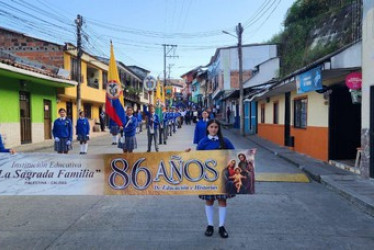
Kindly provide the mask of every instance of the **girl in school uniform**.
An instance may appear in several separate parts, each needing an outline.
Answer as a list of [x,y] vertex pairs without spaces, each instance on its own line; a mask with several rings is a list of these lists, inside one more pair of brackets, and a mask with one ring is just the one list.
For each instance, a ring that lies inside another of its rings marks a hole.
[[88,144],[90,128],[89,122],[85,115],[84,111],[80,111],[78,121],[77,119],[76,130],[77,139],[80,143],[80,154],[87,154],[88,148]]
[[72,147],[72,138],[73,134],[72,127],[72,123],[70,119],[66,117],[66,110],[63,108],[59,108],[59,115],[61,116],[54,121],[53,130],[53,136],[55,141],[54,148],[59,154],[63,154],[61,153],[67,154],[70,149],[71,151]]
[[122,148],[124,153],[128,153],[126,152],[132,153],[135,148],[137,148],[136,133],[136,129],[138,125],[138,119],[133,114],[133,108],[131,107],[127,107],[125,121],[124,120],[123,134],[124,138],[121,138],[121,143],[117,147]]
[[147,130],[148,144],[148,148],[147,152],[149,152],[151,151],[152,141],[153,139],[155,147],[155,151],[157,152],[159,151],[158,146],[157,140],[158,138],[158,128],[160,123],[159,120],[159,116],[155,113],[155,109],[153,105],[150,105],[149,108],[149,112],[145,113],[147,114]]
[[4,147],[1,135],[0,136],[0,153],[9,153],[13,154],[16,152],[12,149],[8,149]]
[[117,145],[118,139],[119,130],[119,126],[117,124],[114,120],[110,119],[109,125],[110,131],[110,132],[112,135],[112,145]]
[[[214,201],[218,199],[219,211],[219,233],[222,238],[227,238],[228,234],[224,226],[225,224],[226,213],[227,199],[236,196],[234,195],[227,194],[223,195],[201,195],[198,197],[206,201],[205,209],[208,225],[204,235],[209,237],[212,236],[214,231],[213,222],[214,208],[213,210]],[[200,141],[196,149],[201,150],[235,149],[232,143],[225,137],[223,137],[221,129],[220,124],[216,119],[211,119],[207,124],[206,136],[202,139]]]
[[198,144],[200,140],[204,138],[206,135],[206,129],[208,120],[208,116],[209,116],[208,112],[204,111],[202,114],[202,116],[203,118],[197,122],[194,132],[194,137],[193,142],[194,144]]

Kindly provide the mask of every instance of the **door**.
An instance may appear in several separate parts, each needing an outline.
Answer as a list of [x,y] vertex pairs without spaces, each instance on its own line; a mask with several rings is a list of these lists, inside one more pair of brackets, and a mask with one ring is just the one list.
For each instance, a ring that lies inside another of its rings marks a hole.
[[255,101],[251,102],[250,113],[250,128],[251,134],[257,134],[257,102],[253,102]]
[[20,106],[20,110],[21,140],[21,144],[31,143],[32,139],[31,138],[31,120],[30,99],[30,93],[21,91],[19,94]]
[[51,135],[51,125],[52,121],[51,114],[51,101],[49,100],[44,100],[44,138],[47,140],[52,138]]
[[285,116],[284,125],[285,123],[284,132],[284,145],[290,147],[294,147],[294,137],[291,136],[291,103],[290,92],[286,92],[288,93],[285,93]]
[[338,160],[355,159],[356,153],[356,148],[361,146],[361,104],[352,104],[351,94],[343,82],[342,84],[331,86],[332,93],[330,94],[329,101],[329,160]]
[[66,102],[66,106],[67,118],[69,118],[72,122],[73,120],[73,107],[72,102]]
[[250,104],[249,102],[244,102],[244,107],[245,123],[245,134],[249,134],[250,132]]

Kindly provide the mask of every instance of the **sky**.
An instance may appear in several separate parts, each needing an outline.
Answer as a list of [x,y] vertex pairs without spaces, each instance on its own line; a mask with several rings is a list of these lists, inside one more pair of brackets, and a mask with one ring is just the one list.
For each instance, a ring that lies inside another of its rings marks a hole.
[[[235,27],[239,22],[244,26],[243,39],[243,44],[247,44],[267,42],[272,36],[282,31],[284,18],[294,0],[104,0],[12,0],[0,0],[0,26],[28,34],[45,40],[62,44],[66,42],[76,44],[76,26],[74,21],[79,13],[83,18],[83,46],[85,51],[94,55],[109,57],[110,39],[113,43],[116,59],[121,61],[127,65],[136,65],[149,70],[153,76],[163,78],[164,60],[164,51],[163,44],[176,45],[169,55],[174,57],[167,58],[167,66],[170,66],[170,78],[177,78],[195,67],[207,65],[215,52],[216,48],[237,45]],[[228,31],[232,36],[222,33]]]

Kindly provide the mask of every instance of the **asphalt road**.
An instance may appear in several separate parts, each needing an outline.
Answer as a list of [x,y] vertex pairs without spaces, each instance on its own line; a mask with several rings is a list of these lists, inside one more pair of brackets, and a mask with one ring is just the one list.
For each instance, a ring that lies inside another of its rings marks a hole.
[[[316,182],[300,183],[278,182],[256,182],[256,195],[241,195],[229,200],[226,227],[230,235],[228,239],[221,239],[217,232],[210,238],[204,236],[206,221],[204,211],[204,202],[193,196],[0,196],[0,249],[235,249],[374,249],[374,218],[367,215],[336,194]],[[265,150],[258,149],[256,160],[256,172],[288,174],[302,173],[299,169]],[[193,126],[185,126],[170,138],[167,145],[160,145],[160,151],[181,150],[192,147]],[[111,139],[109,135],[91,139],[89,146],[89,153],[119,153],[122,151],[111,145]],[[226,130],[225,134],[237,148],[255,148],[247,139],[242,138]],[[138,152],[146,150],[145,131],[138,136]],[[80,147],[76,144],[71,154],[77,154]],[[36,152],[53,152],[51,147]],[[218,208],[215,212],[216,226],[218,223]]]

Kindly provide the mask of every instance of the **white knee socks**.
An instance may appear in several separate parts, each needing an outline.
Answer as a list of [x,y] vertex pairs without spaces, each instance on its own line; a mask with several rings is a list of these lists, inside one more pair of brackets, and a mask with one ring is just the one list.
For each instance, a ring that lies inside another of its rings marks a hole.
[[88,149],[88,143],[84,143],[86,144],[80,144],[80,152],[83,153],[87,153]]
[[213,205],[211,206],[205,205],[205,209],[207,220],[208,225],[213,226],[213,218],[214,212]]
[[112,136],[112,141],[113,143],[117,143],[117,139],[118,141],[117,136],[116,134],[116,136]]
[[225,222],[226,214],[226,207],[223,207],[219,206],[219,227],[224,226]]

